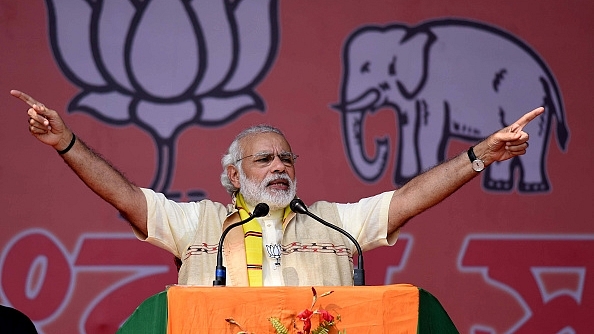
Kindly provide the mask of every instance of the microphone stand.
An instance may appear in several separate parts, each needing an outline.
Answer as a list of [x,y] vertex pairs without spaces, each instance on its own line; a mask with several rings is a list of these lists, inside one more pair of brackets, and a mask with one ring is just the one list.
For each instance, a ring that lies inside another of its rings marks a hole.
[[217,251],[217,261],[215,271],[215,279],[213,282],[213,286],[226,286],[226,268],[223,264],[223,254],[222,250],[223,246],[223,242],[225,238],[229,231],[233,228],[244,224],[250,221],[255,218],[264,216],[268,214],[269,210],[269,206],[264,203],[258,203],[254,209],[252,214],[246,219],[232,224],[227,227],[223,232],[220,238]]
[[363,257],[362,251],[360,246],[357,240],[345,230],[337,226],[325,221],[308,210],[302,200],[296,198],[291,201],[290,206],[291,210],[297,213],[305,214],[326,226],[335,230],[339,232],[348,237],[350,241],[354,244],[357,250],[358,254],[358,259],[357,268],[354,268],[353,278],[354,286],[365,286],[365,277]]

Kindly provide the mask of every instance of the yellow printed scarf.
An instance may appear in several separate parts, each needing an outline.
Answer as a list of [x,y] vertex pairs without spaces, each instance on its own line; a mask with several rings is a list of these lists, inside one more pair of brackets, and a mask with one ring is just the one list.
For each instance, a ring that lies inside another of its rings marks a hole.
[[[262,233],[262,229],[260,224],[255,218],[250,221],[242,225],[245,240],[246,256],[247,268],[249,284],[251,286],[263,286],[263,277],[262,272],[263,256]],[[236,207],[238,210],[241,220],[248,219],[251,213],[240,192],[236,197]],[[289,207],[286,206],[283,217],[283,222],[291,211]]]

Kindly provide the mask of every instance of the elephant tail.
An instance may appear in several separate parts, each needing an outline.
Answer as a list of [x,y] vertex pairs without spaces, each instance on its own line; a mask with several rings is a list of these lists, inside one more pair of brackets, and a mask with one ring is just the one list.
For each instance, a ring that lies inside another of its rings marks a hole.
[[569,132],[566,121],[564,108],[561,96],[557,87],[554,80],[546,80],[545,78],[541,78],[541,82],[544,88],[545,92],[546,100],[546,104],[551,110],[551,115],[555,115],[557,126],[556,131],[558,144],[564,152],[566,152],[569,139]]

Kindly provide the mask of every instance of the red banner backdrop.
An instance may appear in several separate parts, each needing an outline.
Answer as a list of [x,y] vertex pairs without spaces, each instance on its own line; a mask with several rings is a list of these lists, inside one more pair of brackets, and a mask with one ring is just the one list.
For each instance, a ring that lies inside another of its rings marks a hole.
[[[594,119],[591,112],[594,48],[588,34],[593,31],[594,5],[588,1],[456,1],[215,1],[169,2],[147,1],[97,2],[78,0],[47,0],[43,2],[16,1],[0,3],[0,99],[3,110],[3,157],[0,169],[0,193],[3,216],[0,240],[0,303],[24,311],[43,333],[112,333],[142,300],[177,281],[172,254],[135,240],[125,220],[81,183],[53,150],[37,142],[27,131],[26,105],[9,95],[10,88],[23,90],[59,112],[75,133],[141,187],[152,187],[184,202],[205,197],[226,203],[229,197],[219,183],[220,157],[238,131],[252,124],[267,123],[283,128],[298,158],[299,196],[308,204],[320,199],[348,203],[396,187],[412,175],[443,159],[464,151],[475,140],[543,103],[551,113],[529,127],[532,154],[505,166],[493,166],[448,199],[406,224],[395,247],[374,250],[365,254],[368,284],[412,283],[432,292],[442,303],[462,333],[584,333],[590,331],[589,314],[594,307],[592,275],[587,272],[594,269],[593,182],[588,169],[594,159],[591,148]],[[451,128],[410,128],[445,112],[454,121]],[[355,99],[370,91],[386,103]],[[493,84],[487,88],[481,84],[483,78]]]

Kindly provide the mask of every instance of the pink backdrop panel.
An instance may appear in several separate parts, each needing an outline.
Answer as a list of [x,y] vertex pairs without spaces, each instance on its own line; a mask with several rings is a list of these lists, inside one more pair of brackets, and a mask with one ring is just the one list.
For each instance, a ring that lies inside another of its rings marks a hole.
[[[343,0],[267,1],[243,3],[229,11],[243,34],[224,35],[228,17],[221,15],[222,1],[194,7],[189,15],[177,1],[159,9],[157,1],[146,1],[146,20],[132,21],[137,9],[130,4],[104,4],[97,31],[91,29],[94,8],[86,1],[47,0],[43,2],[0,2],[0,97],[3,125],[0,135],[4,147],[0,169],[0,200],[2,211],[0,242],[0,303],[23,310],[43,333],[112,333],[142,300],[177,281],[172,254],[136,240],[128,224],[107,204],[86,187],[51,148],[42,145],[28,133],[26,105],[9,95],[10,88],[23,90],[59,112],[78,136],[141,187],[157,186],[183,201],[205,197],[226,203],[229,197],[219,182],[221,156],[237,132],[252,124],[269,123],[283,129],[299,159],[296,165],[300,197],[308,204],[321,199],[347,203],[397,187],[397,169],[415,160],[403,152],[425,153],[432,137],[422,137],[413,145],[403,130],[414,113],[405,114],[405,106],[383,105],[372,113],[367,108],[360,126],[364,155],[372,159],[380,147],[374,140],[383,138],[388,144],[385,162],[366,180],[353,162],[340,103],[343,96],[342,85],[365,86],[365,81],[348,80],[342,63],[355,64],[355,53],[342,53],[349,37],[364,27],[398,25],[413,28],[425,22],[452,19],[489,26],[484,39],[468,39],[459,56],[467,56],[470,50],[490,50],[473,58],[479,71],[500,48],[476,48],[478,42],[490,47],[502,41],[518,40],[529,47],[518,54],[536,61],[520,67],[511,57],[499,80],[515,80],[511,94],[520,95],[515,112],[526,112],[544,102],[543,92],[531,93],[529,84],[543,82],[530,66],[548,71],[558,89],[568,140],[562,148],[557,116],[536,122],[531,130],[531,149],[536,149],[540,131],[546,135],[539,155],[513,166],[508,175],[514,180],[509,191],[492,191],[482,183],[488,174],[481,174],[448,199],[412,220],[401,231],[397,245],[365,253],[368,284],[412,283],[431,292],[440,300],[462,333],[560,332],[564,328],[580,333],[590,330],[588,314],[594,307],[593,280],[586,272],[594,268],[593,181],[588,169],[594,160],[592,150],[594,117],[591,112],[594,47],[588,37],[594,27],[594,4],[588,1],[480,1]],[[448,102],[466,101],[473,111],[461,118],[475,125],[495,115],[490,106],[506,106],[511,100],[492,101],[490,95],[476,93],[473,76],[456,68],[456,59],[438,60],[438,47],[451,44],[459,34],[434,25],[427,28],[437,36],[428,64],[461,85],[459,90],[445,84],[441,92],[433,75],[409,103],[424,102],[432,113],[443,111],[443,104],[433,104],[440,91]],[[373,71],[389,72],[391,40],[362,49]],[[475,139],[456,135],[442,148],[445,159],[465,151]],[[519,181],[536,176],[544,165],[549,190],[523,191]],[[181,39],[192,27],[188,16],[202,22],[201,38],[192,49]],[[399,76],[415,67],[400,55],[395,60]],[[230,44],[230,36],[249,36],[239,54]],[[127,35],[137,42],[128,54],[123,47]],[[132,66],[125,71],[114,55],[126,58]],[[183,84],[193,87],[193,99],[185,98]],[[63,6],[76,14],[79,21],[63,16]],[[170,31],[178,32],[174,41],[167,37]]]

